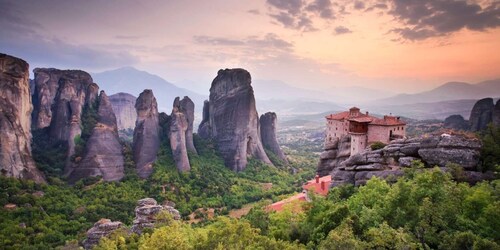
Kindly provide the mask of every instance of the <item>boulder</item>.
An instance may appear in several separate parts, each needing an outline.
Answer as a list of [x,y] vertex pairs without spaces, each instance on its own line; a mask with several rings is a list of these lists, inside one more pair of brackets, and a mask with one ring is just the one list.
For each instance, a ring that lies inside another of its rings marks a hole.
[[118,181],[124,177],[124,158],[122,152],[122,147],[119,141],[117,129],[117,123],[115,115],[112,108],[111,103],[104,91],[101,91],[99,98],[99,105],[98,110],[97,123],[93,129],[91,135],[86,144],[85,153],[80,162],[74,164],[68,175],[68,182],[73,183],[83,178],[93,176],[102,176],[103,180],[108,181]]
[[153,94],[152,90],[148,89],[142,92],[137,99],[135,106],[137,114],[136,127],[135,125],[133,140],[133,153],[138,175],[142,178],[147,178],[153,173],[153,164],[156,158],[160,145],[160,134],[159,117],[156,99]]
[[93,227],[88,230],[86,234],[86,238],[83,243],[84,248],[87,249],[91,249],[96,245],[97,245],[102,237],[105,237],[109,235],[118,229],[123,228],[125,228],[124,227],[123,223],[118,221],[114,222],[108,219],[101,219],[93,225]]
[[29,65],[21,59],[0,53],[0,134],[0,171],[2,175],[23,179],[29,179],[39,183],[44,183],[45,181],[43,173],[37,169],[31,153],[31,116],[32,106],[29,85]]
[[491,122],[492,122],[492,118],[494,106],[493,99],[491,98],[485,98],[476,102],[471,112],[469,120],[470,126],[470,130],[473,131],[480,131],[486,129],[487,125]]
[[167,212],[171,214],[173,219],[180,220],[180,213],[176,209],[171,206],[165,205],[158,205],[156,200],[150,198],[146,198],[138,201],[135,210],[135,217],[131,231],[137,234],[141,234],[145,228],[153,228],[156,222],[158,222],[157,217],[158,214],[163,211]]
[[135,109],[135,103],[137,98],[131,94],[125,93],[118,93],[110,96],[109,97],[113,111],[115,114],[117,120],[117,124],[118,130],[126,130],[135,128],[135,123],[137,119],[137,113]]
[[[259,118],[256,110],[254,94],[251,84],[251,77],[249,72],[243,69],[227,69],[223,70],[219,70],[217,75],[213,81],[210,90],[210,95],[208,105],[208,112],[204,112],[204,119],[200,125],[199,131],[202,136],[214,141],[218,151],[224,160],[226,166],[234,171],[240,171],[246,168],[247,162],[247,157],[251,156],[265,163],[272,165],[272,164],[265,152],[261,141],[259,125]],[[205,119],[206,113],[208,113],[208,120]]]
[[288,162],[287,158],[281,149],[277,141],[276,133],[277,121],[277,117],[276,113],[272,112],[268,112],[260,116],[260,126],[261,136],[262,142],[264,147],[272,152],[279,158],[286,163]]
[[457,130],[469,130],[469,122],[464,119],[461,115],[450,115],[452,116],[448,116],[444,121],[444,128],[449,128]]

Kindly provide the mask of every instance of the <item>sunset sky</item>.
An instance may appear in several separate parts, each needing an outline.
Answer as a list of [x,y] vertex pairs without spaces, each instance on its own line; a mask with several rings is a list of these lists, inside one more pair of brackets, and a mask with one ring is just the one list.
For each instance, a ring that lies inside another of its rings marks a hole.
[[241,67],[249,70],[254,78],[282,81],[301,88],[330,90],[340,86],[357,86],[389,90],[395,92],[413,92],[426,90],[448,81],[464,81],[473,83],[500,77],[500,1],[410,0],[335,1],[325,0],[257,0],[246,1],[224,0],[144,1],[132,0],[56,0],[10,1],[0,0],[0,51],[26,59],[32,67],[76,68],[96,72],[127,66],[132,66],[161,76],[167,80],[198,91],[207,90],[218,69]]

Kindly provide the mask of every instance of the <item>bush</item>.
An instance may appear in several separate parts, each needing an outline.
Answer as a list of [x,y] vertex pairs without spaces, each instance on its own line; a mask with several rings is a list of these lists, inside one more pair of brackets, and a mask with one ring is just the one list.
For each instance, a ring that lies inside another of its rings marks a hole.
[[384,148],[386,145],[385,143],[378,141],[377,142],[373,142],[370,146],[372,150],[376,150]]

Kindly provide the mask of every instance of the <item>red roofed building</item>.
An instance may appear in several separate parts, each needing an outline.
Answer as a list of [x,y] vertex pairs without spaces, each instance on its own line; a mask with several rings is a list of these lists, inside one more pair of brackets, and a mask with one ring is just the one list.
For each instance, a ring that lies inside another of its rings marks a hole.
[[[328,192],[331,181],[331,174],[323,177],[319,177],[319,175],[316,175],[315,179],[311,180],[307,182],[303,185],[303,192],[286,199],[277,202],[267,206],[266,211],[275,211],[279,212],[279,211],[283,210],[284,206],[291,203],[296,202],[298,203],[306,201],[310,201],[307,195],[308,192],[313,192],[318,195],[327,196]],[[297,209],[296,207],[291,209]]]
[[406,123],[400,120],[400,117],[389,115],[384,116],[382,119],[372,116],[371,117],[367,111],[365,114],[361,113],[359,108],[353,107],[348,111],[346,111],[335,114],[331,114],[325,117],[327,121],[327,127],[325,143],[341,137],[345,135],[351,135],[351,155],[361,152],[370,144],[378,141],[388,144],[391,140],[405,137],[406,133]]

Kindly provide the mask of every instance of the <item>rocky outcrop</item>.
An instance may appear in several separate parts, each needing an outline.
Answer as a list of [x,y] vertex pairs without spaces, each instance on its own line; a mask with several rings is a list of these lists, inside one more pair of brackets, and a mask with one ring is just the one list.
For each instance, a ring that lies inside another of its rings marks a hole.
[[135,123],[137,118],[137,114],[135,108],[136,97],[130,94],[126,93],[118,93],[110,96],[109,95],[109,99],[117,120],[117,124],[118,130],[122,130],[133,129],[135,128]]
[[122,147],[119,141],[118,135],[116,118],[112,108],[111,103],[104,91],[101,91],[99,98],[99,105],[98,110],[97,123],[93,129],[90,137],[86,144],[85,153],[81,161],[74,163],[72,168],[69,173],[68,178],[69,183],[73,183],[82,178],[93,176],[101,176],[106,181],[117,181],[123,178],[124,174],[124,158],[122,152]]
[[488,124],[493,121],[492,120],[492,115],[494,107],[493,99],[491,98],[485,98],[476,102],[472,109],[471,114],[469,119],[470,125],[470,130],[473,131],[480,131],[486,129]]
[[490,174],[485,174],[475,171],[479,161],[481,143],[478,139],[472,138],[468,138],[462,135],[455,135],[443,134],[427,137],[395,140],[383,148],[378,150],[369,150],[359,154],[353,155],[335,166],[331,173],[332,175],[332,186],[336,186],[344,184],[362,185],[373,176],[388,179],[399,176],[403,174],[402,168],[410,166],[413,160],[420,160],[428,167],[432,167],[436,166],[444,168],[450,163],[454,163],[463,167],[465,171],[465,175],[472,178],[467,180],[472,183],[477,181],[478,178],[489,178]]
[[135,209],[135,218],[133,222],[132,231],[137,234],[141,234],[145,228],[153,228],[155,223],[159,222],[158,221],[157,215],[162,212],[166,212],[171,214],[173,219],[178,220],[181,218],[179,212],[173,206],[165,205],[158,205],[156,200],[150,198],[146,198],[138,201],[137,207]]
[[500,126],[500,98],[496,103],[494,109],[493,107],[492,121],[495,126]]
[[179,111],[183,113],[186,119],[187,125],[186,133],[185,138],[186,136],[186,146],[187,150],[196,154],[197,154],[197,151],[194,145],[193,136],[193,129],[194,115],[195,105],[191,99],[188,97],[186,95],[183,99],[178,102],[178,106],[177,103],[176,105],[178,98],[174,102],[174,107],[177,107]]
[[45,182],[43,174],[37,168],[32,158],[31,149],[31,113],[32,109],[29,85],[29,65],[21,59],[0,53],[0,134],[0,171],[2,175],[23,179],[29,179],[41,183]]
[[444,120],[444,127],[447,128],[458,130],[469,130],[469,122],[464,119],[461,115],[451,115]]
[[[186,111],[177,97],[174,102],[172,112],[170,117],[169,138],[173,156],[177,169],[182,172],[190,170],[190,166],[187,151],[187,144],[189,124],[187,113]],[[191,121],[191,129],[192,129],[192,119],[194,119],[194,105],[195,104],[191,105],[193,113],[192,117],[190,117]],[[194,148],[192,133],[192,130],[189,138],[191,141],[192,147]],[[187,96],[182,100],[186,100]]]
[[272,164],[265,152],[261,141],[259,127],[259,118],[256,110],[254,94],[251,84],[251,77],[249,72],[243,69],[227,69],[223,70],[219,70],[217,76],[213,81],[210,90],[210,95],[208,105],[208,121],[204,120],[200,126],[200,134],[209,138],[213,139],[219,152],[223,158],[227,167],[235,171],[240,171],[246,168],[247,162],[247,157],[251,156],[268,164]]
[[288,162],[287,158],[281,149],[277,141],[276,133],[277,121],[277,117],[276,113],[272,112],[268,112],[260,116],[260,129],[262,142],[264,147],[272,152],[279,158],[286,163]]
[[340,138],[334,138],[331,140],[325,142],[324,151],[320,155],[320,161],[317,167],[317,174],[320,176],[324,176],[330,174],[333,170],[338,168],[340,165],[340,163],[348,159],[350,155],[351,141],[350,136],[347,135]]
[[209,101],[205,99],[204,103],[202,116],[202,120],[199,126],[198,131],[198,135],[203,138],[206,139],[211,139],[211,131],[210,122]]
[[136,100],[135,106],[137,114],[136,127],[135,125],[133,140],[133,153],[138,175],[142,178],[146,178],[150,176],[153,171],[153,164],[156,158],[160,145],[160,136],[159,117],[156,99],[153,94],[152,90],[148,90],[143,91]]
[[34,110],[33,114],[34,128],[39,129],[49,127],[49,131],[50,137],[54,140],[65,141],[68,145],[68,158],[74,154],[74,149],[75,145],[74,138],[81,134],[81,118],[82,112],[85,106],[90,107],[94,105],[97,97],[99,87],[93,81],[90,75],[86,72],[78,70],[64,70],[36,68],[34,72],[35,89],[33,97]]
[[114,222],[108,219],[102,219],[95,223],[93,227],[88,230],[86,234],[86,240],[84,240],[83,245],[85,249],[90,249],[99,243],[99,242],[102,237],[106,237],[115,231],[124,227],[123,223],[118,221]]

